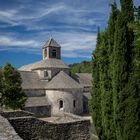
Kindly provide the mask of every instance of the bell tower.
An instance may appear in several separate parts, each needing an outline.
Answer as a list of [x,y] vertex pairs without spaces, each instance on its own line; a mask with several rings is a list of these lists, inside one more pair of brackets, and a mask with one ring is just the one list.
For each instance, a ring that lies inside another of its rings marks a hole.
[[50,38],[45,44],[42,49],[43,49],[43,60],[46,59],[54,59],[52,58],[57,59],[61,59],[61,46],[52,38]]

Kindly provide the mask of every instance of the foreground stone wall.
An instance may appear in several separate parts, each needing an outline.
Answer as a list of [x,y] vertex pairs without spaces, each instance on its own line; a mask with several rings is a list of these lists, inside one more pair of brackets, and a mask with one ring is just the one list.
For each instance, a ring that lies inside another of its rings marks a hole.
[[37,119],[33,117],[25,117],[21,118],[21,117],[19,118],[10,118],[9,121],[19,135],[19,136],[25,140],[62,140],[89,140],[90,137],[89,132],[89,128],[90,124],[89,120],[77,121],[66,123],[53,123],[47,122]]
[[8,120],[3,117],[0,115],[0,140],[22,140],[15,131],[11,125],[8,121]]
[[[63,114],[62,119],[61,119],[54,121],[44,121],[48,118],[41,118],[39,119],[35,117],[31,113],[23,111],[17,111],[15,112],[0,112],[0,115],[2,115],[5,117],[0,116],[0,140],[3,138],[2,140],[20,140],[20,136],[23,140],[89,140],[90,136],[90,121],[88,120],[72,114],[68,113]],[[6,125],[6,127],[4,127],[2,126]],[[5,137],[4,135],[6,135],[6,139]],[[7,119],[3,118],[6,117]]]
[[0,115],[6,118],[13,118],[18,117],[29,116],[33,116],[35,115],[31,113],[26,111],[17,111],[13,112],[12,110],[12,112],[8,111],[6,112],[0,112]]

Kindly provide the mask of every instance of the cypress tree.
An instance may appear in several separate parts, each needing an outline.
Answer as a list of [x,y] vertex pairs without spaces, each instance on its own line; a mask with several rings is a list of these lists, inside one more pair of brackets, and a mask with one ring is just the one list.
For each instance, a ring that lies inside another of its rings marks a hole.
[[134,43],[133,42],[134,47],[132,51],[132,65],[131,72],[129,78],[129,80],[124,90],[127,97],[124,101],[123,105],[125,106],[125,110],[124,123],[125,121],[123,128],[123,135],[122,135],[124,140],[132,140],[130,139],[139,140],[140,138],[140,118],[139,120],[140,112],[140,97],[139,93],[140,89],[140,74],[139,70],[140,66],[140,41],[139,43],[140,35],[140,11],[139,6],[138,11],[137,18],[135,22],[131,24],[133,24],[134,25],[130,28],[133,29],[135,34],[135,38]]
[[[111,53],[112,55],[114,42],[115,23],[117,16],[118,11],[117,8],[115,1],[111,6],[112,10],[110,16],[107,29],[104,32],[100,33],[100,40],[99,37],[99,33],[97,39],[97,44],[95,52],[94,52],[96,56],[96,59],[93,60],[97,67],[97,63],[98,65],[98,69],[95,68],[95,66],[94,64],[93,71],[93,82],[93,91],[94,95],[98,96],[98,99],[100,99],[100,102],[94,99],[96,97],[92,97],[92,102],[94,102],[94,103],[96,107],[94,107],[93,114],[95,113],[95,109],[97,113],[98,112],[100,111],[100,119],[97,120],[101,122],[99,123],[102,133],[99,134],[100,139],[105,139],[110,140],[108,139],[113,139],[114,132],[113,128],[112,103],[112,92],[111,87],[112,83],[111,79],[112,75],[110,74],[112,66],[111,68],[110,64],[112,63],[111,57],[112,58]],[[93,118],[96,124],[97,123],[95,117],[93,117]],[[94,86],[97,85],[98,82],[98,86]],[[98,108],[100,105],[100,109]],[[95,80],[96,78],[97,80],[97,81]],[[96,72],[96,76],[95,74]],[[96,91],[95,89],[96,87]]]
[[132,46],[134,36],[132,31],[128,29],[128,23],[132,22],[134,18],[133,17],[133,4],[132,0],[121,0],[121,12],[118,16],[116,26],[115,38],[114,53],[113,80],[113,96],[114,116],[114,122],[116,129],[116,136],[118,140],[125,140],[125,138],[123,136],[123,129],[125,121],[124,118],[125,118],[126,108],[126,104],[125,106],[124,101],[127,97],[128,98],[126,94],[125,87],[128,82],[130,71],[131,61],[132,61],[131,57],[133,45]]
[[2,73],[2,69],[0,67],[0,94],[2,91],[2,84],[3,78]]
[[114,139],[115,135],[114,137],[115,129],[113,123],[113,98],[112,81],[112,74],[113,76],[112,70],[113,54],[114,42],[116,19],[117,21],[117,16],[119,12],[118,8],[117,10],[117,5],[115,1],[113,2],[115,3],[111,4],[111,11],[108,23],[108,26],[106,32],[107,35],[106,42],[107,40],[105,50],[107,51],[106,54],[106,64],[103,69],[106,70],[105,77],[104,90],[106,91],[105,95],[105,99],[102,100],[104,100],[106,99],[104,107],[105,105],[106,109],[105,107],[106,114],[105,112],[106,118],[106,138],[107,140],[111,139],[110,140]]
[[100,84],[100,88],[101,104],[101,115],[102,121],[103,133],[101,139],[107,139],[109,136],[108,131],[110,131],[109,128],[109,121],[108,116],[109,118],[108,112],[108,108],[109,110],[108,105],[110,104],[108,88],[108,73],[107,75],[108,67],[108,52],[107,54],[108,49],[107,34],[107,32],[106,31],[101,34],[101,38],[100,51],[99,68],[100,77],[99,78]]
[[97,134],[100,137],[102,135],[102,131],[101,116],[101,103],[99,83],[100,83],[99,78],[99,63],[100,49],[100,45],[101,39],[100,30],[98,27],[98,31],[97,40],[96,49],[93,53],[93,57],[94,57],[92,60],[93,65],[93,69],[92,73],[93,77],[93,82],[92,80],[93,84],[92,91],[91,95],[92,97],[90,101],[90,108],[92,115],[91,113],[93,120],[96,130]]
[[100,139],[105,140],[105,139],[110,140],[114,139],[119,140],[127,140],[136,139],[136,140],[140,139],[140,123],[139,119],[140,113],[139,106],[140,108],[140,96],[138,92],[140,91],[140,76],[139,72],[140,62],[140,23],[140,6],[138,9],[137,21],[135,25],[132,26],[133,30],[128,25],[134,21],[134,17],[133,0],[120,0],[121,6],[121,11],[118,10],[115,1],[112,6],[112,10],[109,19],[108,26],[104,32],[100,33],[100,40],[99,40],[99,35],[98,33],[96,50],[94,52],[96,59],[93,59],[93,87],[91,103],[92,108],[93,120],[95,121],[95,125],[96,129],[100,127],[101,132],[97,131]]
[[0,109],[2,106],[2,92],[3,84],[3,80],[2,69],[0,67]]
[[120,11],[117,9],[117,5],[115,0],[114,2],[111,6],[111,10],[110,17],[108,22],[108,26],[107,31],[108,29],[107,33],[108,31],[108,47],[109,45],[108,52],[109,57],[108,60],[109,58],[108,71],[108,90],[110,99],[109,99],[110,101],[108,109],[109,118],[110,122],[109,120],[110,131],[110,133],[109,131],[110,135],[108,139],[115,139],[115,134],[114,136],[115,130],[115,129],[113,121],[113,97],[112,82],[113,72],[113,68],[112,68],[114,56],[113,55],[114,42],[115,38],[116,26],[117,17]]

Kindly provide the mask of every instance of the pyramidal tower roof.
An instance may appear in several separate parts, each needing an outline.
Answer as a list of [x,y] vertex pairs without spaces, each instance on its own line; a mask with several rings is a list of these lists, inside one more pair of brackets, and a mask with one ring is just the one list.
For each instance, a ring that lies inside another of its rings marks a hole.
[[50,38],[45,44],[43,47],[43,48],[48,47],[62,47],[52,38]]

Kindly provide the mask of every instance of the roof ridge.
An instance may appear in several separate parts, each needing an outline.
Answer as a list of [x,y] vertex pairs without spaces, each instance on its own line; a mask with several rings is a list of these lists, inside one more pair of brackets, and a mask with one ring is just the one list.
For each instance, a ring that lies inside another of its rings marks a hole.
[[19,72],[23,72],[30,73],[37,73],[35,71],[31,71],[19,70]]
[[49,46],[50,46],[52,39],[51,37],[49,40]]

